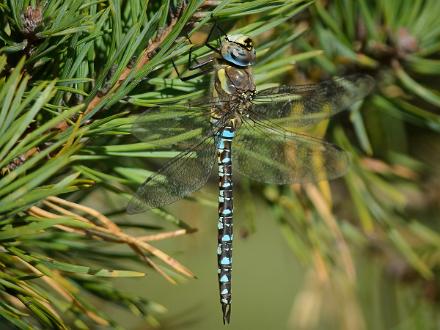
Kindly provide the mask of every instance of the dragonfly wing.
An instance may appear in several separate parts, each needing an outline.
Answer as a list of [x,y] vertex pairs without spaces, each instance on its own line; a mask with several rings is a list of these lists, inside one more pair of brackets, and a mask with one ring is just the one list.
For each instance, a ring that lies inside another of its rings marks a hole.
[[347,108],[370,93],[374,86],[374,81],[372,77],[358,74],[335,78],[323,81],[317,84],[311,85],[281,86],[264,90],[258,93],[253,101],[254,105],[250,111],[250,117],[256,120],[271,120],[275,123],[282,126],[299,127],[313,125],[320,121],[329,117]]
[[161,145],[171,147],[180,146],[181,151],[189,145],[193,144],[194,140],[203,135],[211,129],[209,121],[209,109],[201,106],[180,105],[176,104],[174,105],[165,105],[149,109],[137,117],[132,127],[132,134],[137,137],[140,141],[149,142],[154,145]]
[[312,182],[334,179],[341,176],[347,171],[349,164],[349,158],[347,153],[333,144],[305,135],[291,132],[257,122],[246,121],[240,128],[234,141],[233,152],[233,160],[237,167],[237,171],[255,180],[266,183],[281,184]]
[[204,105],[198,100],[198,105],[167,105],[150,109],[136,119],[133,125],[132,132],[139,140],[150,143],[155,146],[175,150],[183,150],[177,156],[169,160],[159,171],[147,178],[145,182],[140,186],[127,207],[127,213],[139,213],[151,208],[155,208],[172,203],[201,188],[208,179],[215,161],[215,149],[214,138],[224,121],[219,120],[217,126],[213,127],[210,123],[209,118],[211,104],[207,101]]
[[132,214],[143,212],[151,208],[154,208],[172,203],[201,188],[207,181],[211,172],[215,158],[215,145],[213,136],[206,136],[202,141],[168,161],[159,171],[147,178],[145,182],[139,187],[135,195],[130,201],[127,208],[127,212]]

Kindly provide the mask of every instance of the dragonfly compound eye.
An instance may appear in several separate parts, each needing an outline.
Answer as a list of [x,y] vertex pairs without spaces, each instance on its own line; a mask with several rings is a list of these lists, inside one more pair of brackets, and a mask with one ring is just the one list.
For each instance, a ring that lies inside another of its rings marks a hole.
[[256,54],[253,44],[252,40],[248,37],[241,35],[235,35],[233,36],[228,36],[222,44],[221,49],[221,54],[224,60],[234,65],[242,67],[250,66],[255,62]]

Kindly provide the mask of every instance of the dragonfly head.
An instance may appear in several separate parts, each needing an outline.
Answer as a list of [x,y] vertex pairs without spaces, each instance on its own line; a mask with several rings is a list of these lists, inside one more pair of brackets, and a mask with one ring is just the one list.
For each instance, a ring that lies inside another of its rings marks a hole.
[[251,38],[247,36],[243,35],[227,35],[222,42],[220,52],[223,59],[231,64],[236,65],[242,67],[246,67],[254,64],[256,57],[256,52]]

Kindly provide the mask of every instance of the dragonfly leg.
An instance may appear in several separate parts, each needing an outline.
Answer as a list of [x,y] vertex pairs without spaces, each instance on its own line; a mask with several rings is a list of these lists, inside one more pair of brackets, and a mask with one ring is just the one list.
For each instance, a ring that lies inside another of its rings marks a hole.
[[[220,54],[220,50],[216,47],[211,45],[209,42],[212,36],[214,30],[217,29],[224,35],[226,35],[226,33],[222,30],[220,26],[218,25],[217,20],[214,19],[214,23],[210,30],[210,31],[205,42],[205,46],[214,51],[215,52]],[[218,37],[217,40],[218,44],[221,44],[221,39],[220,41]]]
[[[195,64],[193,64],[193,51],[194,47],[191,47],[189,51],[189,53],[187,65],[187,70],[191,71],[194,70],[198,69],[208,64],[212,63],[214,59],[211,56],[206,59],[202,62],[198,62],[198,61],[195,57],[194,60]],[[187,39],[188,39],[190,43],[191,41],[187,35]]]
[[[198,62],[197,59],[194,59],[195,64],[192,64],[193,60],[193,47],[191,47],[189,53],[187,67],[186,71],[191,71],[203,68],[210,64],[214,63],[214,57],[210,56],[205,60],[201,62]],[[213,69],[212,65],[207,68],[200,71],[194,74],[188,76],[184,76],[183,74],[179,72],[175,64],[174,60],[171,60],[174,68],[180,80],[187,81],[195,78],[199,76],[204,75],[212,71]],[[214,30],[217,29],[224,35],[227,35],[221,28],[218,24],[216,20],[214,20],[214,23],[209,32],[206,40],[204,44],[207,47],[217,53],[220,53],[220,50],[216,47],[210,44],[209,42],[212,36]],[[186,37],[190,43],[192,43],[189,37],[187,35]],[[221,40],[218,40],[219,45],[221,42]]]
[[[205,61],[201,62],[198,62],[197,59],[193,60],[197,63],[193,64],[192,63],[192,57],[193,47],[191,47],[189,52],[188,61],[187,67],[185,71],[191,71],[199,69],[203,69],[202,70],[194,74],[188,76],[184,76],[183,73],[179,72],[175,63],[173,59],[171,59],[172,63],[173,66],[176,73],[181,81],[187,81],[195,78],[199,76],[204,75],[212,71],[213,67],[208,65],[213,63],[214,59],[212,57],[208,57]],[[188,40],[190,39],[187,36]]]
[[[173,60],[172,61],[172,62],[174,69],[176,72],[178,76],[181,81],[187,81],[206,74],[212,71],[213,68],[211,67],[206,68],[194,74],[187,76],[183,76],[178,70]],[[212,60],[208,63],[204,63],[203,65],[209,64]]]

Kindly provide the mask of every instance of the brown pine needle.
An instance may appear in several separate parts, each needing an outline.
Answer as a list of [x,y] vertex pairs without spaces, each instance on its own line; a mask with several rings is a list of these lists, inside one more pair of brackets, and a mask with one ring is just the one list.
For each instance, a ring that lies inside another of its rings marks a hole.
[[150,235],[139,236],[136,238],[140,241],[156,241],[175,237],[184,235],[195,232],[197,230],[193,229],[179,229],[179,230],[168,232]]
[[105,225],[105,227],[114,232],[121,231],[119,227],[113,222],[108,218],[99,212],[92,208],[79,204],[65,200],[55,196],[51,196],[47,198],[50,201],[64,205],[75,209],[80,210],[94,217],[98,220],[103,224]]
[[[69,216],[89,224],[93,227],[89,229],[77,229],[62,225],[56,225],[56,227],[62,230],[77,233],[82,235],[91,234],[95,239],[120,242],[129,245],[133,250],[133,245],[142,253],[137,253],[145,262],[162,275],[165,279],[174,284],[176,282],[148,258],[145,258],[144,251],[155,256],[174,269],[185,276],[195,278],[195,276],[191,271],[176,260],[159,249],[145,242],[145,236],[140,238],[129,235],[125,233],[112,221],[101,213],[94,209],[86,206],[65,200],[51,195],[43,204],[60,213],[61,215],[55,214],[34,206],[29,209],[29,213],[38,217],[53,219],[59,218],[63,216]],[[59,206],[59,204],[81,211],[97,219],[104,227],[99,226],[95,224],[87,218],[76,213]],[[153,235],[156,240],[185,234],[191,231],[183,229],[169,233],[163,233],[163,236]]]
[[333,215],[328,204],[323,196],[314,184],[308,184],[304,186],[307,194],[310,199],[315,206],[318,212],[333,235],[336,241],[337,245],[341,252],[340,256],[346,272],[349,279],[354,281],[356,277],[356,273],[353,261],[347,244],[338,225],[336,220]]

